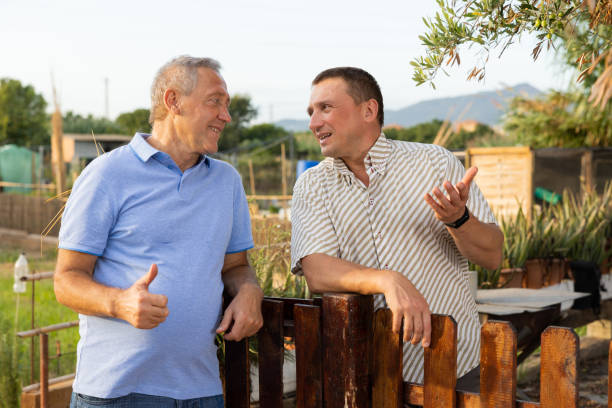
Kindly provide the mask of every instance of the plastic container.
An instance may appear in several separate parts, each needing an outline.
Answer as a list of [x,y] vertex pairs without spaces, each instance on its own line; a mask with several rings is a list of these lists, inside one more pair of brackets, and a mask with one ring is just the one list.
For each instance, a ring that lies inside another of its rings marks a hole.
[[297,162],[296,171],[296,178],[298,177],[308,169],[315,166],[320,163],[318,162],[320,161],[300,160]]
[[21,253],[19,257],[15,264],[14,269],[14,280],[13,291],[16,293],[24,293],[26,290],[26,282],[19,279],[22,277],[28,275],[29,271],[27,257],[26,259],[25,253]]

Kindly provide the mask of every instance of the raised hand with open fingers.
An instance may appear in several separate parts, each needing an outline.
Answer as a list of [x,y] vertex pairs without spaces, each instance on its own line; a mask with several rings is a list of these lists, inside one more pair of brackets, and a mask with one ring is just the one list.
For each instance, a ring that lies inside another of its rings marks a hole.
[[461,218],[465,211],[471,183],[478,172],[478,167],[471,167],[466,172],[462,180],[454,185],[448,180],[443,183],[446,195],[436,186],[430,193],[426,193],[424,198],[427,203],[433,210],[437,219],[446,224],[452,223]]
[[149,286],[157,276],[158,272],[158,268],[156,264],[152,264],[148,272],[139,279],[129,288],[125,290],[117,300],[115,306],[115,313],[116,317],[125,320],[133,326],[140,329],[152,329],[164,322],[169,313],[167,306],[167,296],[159,294],[153,294],[149,292]]

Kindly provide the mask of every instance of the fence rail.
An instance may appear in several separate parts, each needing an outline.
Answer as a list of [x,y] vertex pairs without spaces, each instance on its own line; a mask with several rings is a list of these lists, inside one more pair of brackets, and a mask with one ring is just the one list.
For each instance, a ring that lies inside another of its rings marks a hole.
[[[539,402],[516,400],[517,338],[514,328],[509,322],[489,321],[483,326],[481,332],[480,371],[480,393],[457,391],[457,325],[451,316],[432,315],[432,338],[430,347],[424,352],[424,385],[404,382],[402,376],[402,337],[391,329],[392,315],[389,309],[373,310],[372,297],[346,294],[331,294],[315,300],[266,298],[263,303],[264,326],[258,334],[260,407],[265,408],[283,407],[283,387],[282,380],[284,336],[295,339],[297,393],[297,408],[394,408],[420,406],[428,408],[441,407],[463,407],[467,408],[488,407],[553,408],[578,407],[578,361],[579,339],[570,328],[548,327],[542,335],[540,380],[541,388]],[[247,341],[226,342],[225,369],[226,383],[226,408],[250,407],[248,345]],[[612,357],[608,363],[612,371]],[[612,382],[609,378],[609,387],[612,391]]]

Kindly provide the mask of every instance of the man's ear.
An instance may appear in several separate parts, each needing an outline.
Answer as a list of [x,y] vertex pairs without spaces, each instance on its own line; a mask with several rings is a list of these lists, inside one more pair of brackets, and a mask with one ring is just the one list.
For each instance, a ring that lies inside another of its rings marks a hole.
[[377,101],[374,99],[369,99],[363,103],[363,114],[364,118],[367,122],[376,121],[377,119],[378,111],[379,107]]
[[171,89],[167,89],[164,93],[164,104],[168,112],[176,115],[180,114],[179,96],[175,90]]

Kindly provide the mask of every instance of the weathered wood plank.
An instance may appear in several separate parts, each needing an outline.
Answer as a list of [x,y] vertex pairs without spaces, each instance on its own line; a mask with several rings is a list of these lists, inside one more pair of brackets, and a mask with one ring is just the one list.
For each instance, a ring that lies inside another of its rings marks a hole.
[[264,299],[262,303],[262,313],[264,321],[263,326],[257,334],[258,338],[259,360],[258,358],[259,380],[259,398],[260,406],[268,408],[282,408],[283,404],[283,368],[284,350],[283,327],[283,302],[269,299]]
[[249,362],[248,359],[248,338],[238,342],[230,341],[225,341],[225,360],[224,364],[225,370],[225,396],[226,408],[249,408],[250,404]]
[[608,408],[612,408],[612,340],[610,343],[610,347],[608,347]]
[[[413,406],[423,406],[424,402],[424,389],[423,385],[412,383],[404,382],[404,389],[403,393],[404,397],[404,407]],[[480,395],[468,392],[461,391],[457,391],[457,408],[475,408],[486,407],[483,402],[481,405]],[[536,402],[530,402],[518,400],[516,402],[516,408],[539,408],[540,404]]]
[[392,328],[392,312],[388,309],[379,309],[374,313],[373,334],[373,365],[372,406],[378,408],[400,408],[403,406],[402,347],[403,345],[400,333],[393,333]]
[[323,408],[322,363],[321,326],[321,311],[320,307],[295,304],[294,309],[295,326],[296,366],[296,380],[297,384],[296,397],[296,408]]
[[456,406],[457,358],[457,332],[456,323],[451,316],[437,315],[431,315],[432,335],[430,347],[425,349],[424,358],[424,408],[453,408]]
[[493,321],[488,321],[481,329],[480,378],[481,405],[488,408],[505,407],[511,408],[515,407],[517,358],[517,339],[515,330],[509,322]]
[[371,347],[372,339],[371,335],[373,306],[372,296],[363,296],[347,294],[325,294],[322,301],[323,333],[324,361],[323,359],[324,377],[323,399],[326,408],[367,408],[371,407],[370,366]]
[[543,408],[578,408],[578,362],[579,340],[576,334],[570,329],[551,326],[544,331],[541,337],[540,395],[540,403]]

